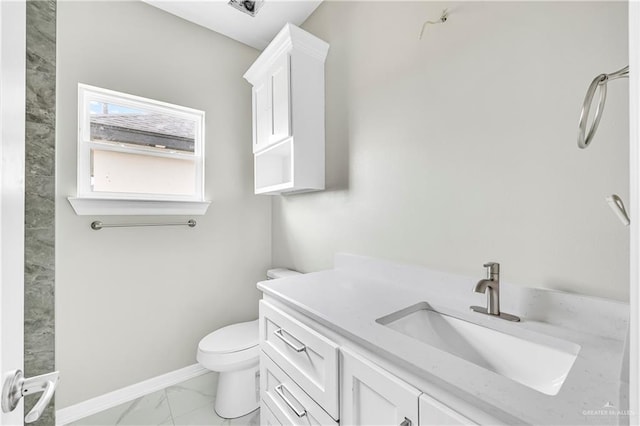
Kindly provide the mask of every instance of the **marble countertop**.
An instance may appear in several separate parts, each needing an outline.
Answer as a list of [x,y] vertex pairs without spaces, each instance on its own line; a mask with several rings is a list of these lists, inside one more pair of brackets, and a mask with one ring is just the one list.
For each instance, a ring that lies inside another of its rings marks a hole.
[[[621,393],[621,369],[629,312],[627,303],[541,289],[526,288],[501,281],[501,310],[520,316],[521,322],[513,323],[468,311],[470,305],[486,305],[486,296],[472,291],[474,285],[481,277],[468,277],[356,256],[340,254],[336,256],[335,269],[257,283],[260,290],[349,339],[408,369],[411,373],[447,384],[449,392],[471,395],[477,407],[494,407],[523,423],[553,425],[617,424]],[[478,324],[516,334],[521,330],[538,333],[578,345],[581,349],[560,391],[554,396],[547,395],[425,343],[419,341],[378,323],[377,319],[420,302],[426,302],[451,314]]]

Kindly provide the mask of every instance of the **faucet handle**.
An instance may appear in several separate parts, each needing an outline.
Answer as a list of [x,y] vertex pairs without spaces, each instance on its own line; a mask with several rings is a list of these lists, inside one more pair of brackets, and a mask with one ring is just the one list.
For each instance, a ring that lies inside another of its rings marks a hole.
[[495,275],[499,275],[500,271],[500,264],[496,262],[488,262],[483,265],[483,267],[487,268],[487,278],[491,278]]

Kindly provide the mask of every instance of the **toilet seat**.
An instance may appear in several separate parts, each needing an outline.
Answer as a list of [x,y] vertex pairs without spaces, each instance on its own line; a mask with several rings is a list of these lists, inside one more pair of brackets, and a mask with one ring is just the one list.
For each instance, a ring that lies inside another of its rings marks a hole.
[[211,370],[221,372],[233,371],[247,368],[259,364],[259,343],[258,320],[248,322],[235,324],[217,330],[204,337],[198,345],[197,360],[204,367]]
[[248,349],[259,345],[258,324],[258,320],[252,321],[234,324],[221,328],[209,334],[202,339],[198,346],[199,351],[210,353],[223,354],[236,352]]

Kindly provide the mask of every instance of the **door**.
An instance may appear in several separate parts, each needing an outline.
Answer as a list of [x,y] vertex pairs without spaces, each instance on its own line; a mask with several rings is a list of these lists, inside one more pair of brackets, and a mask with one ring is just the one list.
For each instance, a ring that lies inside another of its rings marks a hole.
[[[0,168],[0,372],[2,376],[0,387],[11,370],[23,369],[23,340],[24,213],[25,83],[25,53],[26,9],[25,0],[0,1]],[[0,413],[0,425],[23,425],[23,407],[21,401],[11,413]]]
[[341,348],[341,414],[340,423],[346,425],[359,425],[366,426],[381,425],[418,426],[418,400],[421,392],[363,357],[347,349]]

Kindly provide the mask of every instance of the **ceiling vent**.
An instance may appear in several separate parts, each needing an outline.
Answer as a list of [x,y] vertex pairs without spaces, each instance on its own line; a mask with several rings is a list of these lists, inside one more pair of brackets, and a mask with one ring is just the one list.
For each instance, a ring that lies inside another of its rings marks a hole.
[[254,17],[262,6],[265,0],[230,0],[228,4],[233,7],[253,17]]

